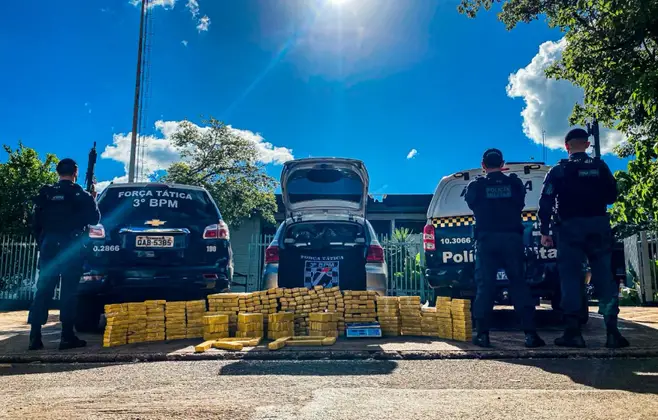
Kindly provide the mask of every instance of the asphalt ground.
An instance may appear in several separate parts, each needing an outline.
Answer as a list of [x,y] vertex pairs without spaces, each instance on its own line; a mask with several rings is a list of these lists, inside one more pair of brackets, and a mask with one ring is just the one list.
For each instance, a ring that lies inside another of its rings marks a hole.
[[385,420],[414,419],[516,419],[551,420],[570,419],[625,420],[658,418],[658,359],[511,359],[507,360],[339,361],[206,361],[139,363],[105,365],[91,364],[0,364],[0,418],[13,419],[259,419]]
[[12,312],[0,313],[0,363],[58,362],[69,363],[94,363],[142,361],[221,359],[258,359],[262,360],[329,359],[345,360],[360,359],[384,359],[389,360],[459,358],[501,358],[612,357],[658,357],[658,308],[622,308],[620,329],[633,345],[627,349],[611,351],[604,347],[605,333],[601,317],[592,311],[590,321],[583,331],[589,347],[583,350],[558,348],[551,343],[561,332],[561,327],[549,310],[538,310],[540,333],[550,345],[539,350],[528,350],[523,347],[523,335],[517,329],[517,323],[513,311],[503,308],[496,311],[494,318],[495,329],[491,335],[494,348],[490,350],[482,350],[467,342],[449,341],[424,337],[402,337],[378,339],[341,339],[333,346],[323,347],[285,348],[276,352],[268,351],[264,344],[255,348],[247,348],[241,352],[228,352],[213,349],[205,353],[195,354],[193,347],[203,340],[185,340],[135,344],[110,348],[101,347],[101,334],[81,334],[89,343],[87,348],[64,351],[57,350],[59,339],[58,313],[52,310],[48,323],[44,329],[45,351],[27,352],[29,326],[25,323],[28,312]]

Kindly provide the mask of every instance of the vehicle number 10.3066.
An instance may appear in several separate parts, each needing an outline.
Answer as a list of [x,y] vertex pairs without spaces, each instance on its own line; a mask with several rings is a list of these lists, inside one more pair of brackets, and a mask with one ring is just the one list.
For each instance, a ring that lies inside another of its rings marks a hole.
[[455,237],[451,238],[441,238],[440,241],[443,244],[469,244],[473,241],[471,237],[463,237],[461,238]]

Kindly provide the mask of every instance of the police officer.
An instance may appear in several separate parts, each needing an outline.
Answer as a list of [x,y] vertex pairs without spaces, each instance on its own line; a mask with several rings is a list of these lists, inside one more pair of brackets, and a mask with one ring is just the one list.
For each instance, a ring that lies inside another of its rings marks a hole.
[[586,346],[580,330],[579,314],[582,304],[584,277],[582,267],[586,257],[589,261],[592,274],[591,279],[599,298],[599,313],[603,315],[607,332],[606,346],[610,348],[628,347],[629,343],[620,333],[617,327],[618,305],[618,288],[614,280],[611,267],[613,237],[606,205],[614,204],[617,197],[616,181],[607,165],[598,158],[591,158],[586,152],[590,144],[586,130],[577,128],[569,131],[565,138],[565,145],[570,157],[552,168],[546,176],[539,205],[541,240],[543,246],[552,247],[554,243],[551,233],[551,218],[557,206],[557,224],[553,227],[557,237],[558,263],[561,291],[561,306],[565,316],[566,328],[563,335],[555,340],[555,345],[582,348]]
[[525,187],[516,174],[506,175],[501,171],[504,163],[502,152],[497,149],[489,149],[483,154],[482,167],[487,173],[486,177],[479,177],[468,185],[465,198],[476,219],[475,231],[476,247],[475,278],[477,289],[474,307],[477,334],[472,343],[482,347],[490,347],[489,331],[496,292],[497,272],[503,267],[510,282],[510,290],[516,312],[520,319],[525,335],[525,346],[531,348],[541,347],[546,343],[536,334],[535,319],[535,308],[529,288],[525,280],[524,268],[525,258],[523,236],[522,211],[525,205]]
[[74,332],[74,323],[77,305],[77,288],[82,272],[83,233],[89,225],[97,224],[100,219],[100,214],[94,198],[76,183],[78,175],[78,167],[74,160],[66,158],[60,161],[56,168],[60,179],[58,183],[42,187],[35,201],[34,230],[40,247],[39,277],[36,291],[28,317],[28,322],[31,326],[29,350],[38,350],[44,347],[41,337],[41,326],[47,322],[48,309],[56,287],[61,278],[60,305],[60,319],[62,327],[60,350],[86,346],[86,341],[77,338]]

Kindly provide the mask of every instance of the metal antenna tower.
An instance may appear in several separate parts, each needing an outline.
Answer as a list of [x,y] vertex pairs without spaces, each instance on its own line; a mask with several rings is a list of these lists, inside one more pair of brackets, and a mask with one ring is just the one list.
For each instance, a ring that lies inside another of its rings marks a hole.
[[131,145],[129,167],[129,175],[128,173],[129,182],[135,182],[136,157],[137,139],[137,134],[140,110],[140,100],[142,73],[142,68],[144,40],[145,14],[149,0],[142,0],[141,5],[140,22],[138,44],[137,64],[136,75],[136,80],[133,115]]

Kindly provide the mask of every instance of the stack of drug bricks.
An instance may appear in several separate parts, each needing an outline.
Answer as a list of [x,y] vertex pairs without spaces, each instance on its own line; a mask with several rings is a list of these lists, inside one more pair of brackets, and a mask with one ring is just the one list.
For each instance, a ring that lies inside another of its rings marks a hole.
[[105,305],[104,309],[106,320],[106,325],[103,338],[103,347],[109,347],[123,345],[127,344],[127,337],[129,321],[128,318],[128,307],[124,304],[111,304]]
[[165,309],[165,316],[166,336],[167,340],[185,339],[187,335],[186,308],[186,304],[185,300],[180,302],[166,302]]
[[421,321],[421,305],[420,296],[401,296],[400,299],[401,335],[406,336],[422,336]]
[[401,331],[400,309],[398,297],[377,296],[376,300],[377,312],[377,319],[380,325],[383,336],[399,336]]
[[264,322],[262,313],[240,313],[238,316],[238,328],[236,333],[236,337],[243,338],[262,338],[264,334]]
[[309,335],[316,337],[338,337],[338,315],[334,312],[315,312],[310,314],[310,330]]
[[268,332],[268,339],[275,340],[282,338],[294,336],[294,314],[291,312],[281,312],[268,315],[268,324],[267,328]]
[[453,339],[459,341],[470,341],[472,338],[472,332],[471,301],[464,299],[453,299],[451,302],[451,312],[453,328]]
[[375,301],[377,293],[373,291],[352,291],[348,290],[344,291],[345,321],[347,323],[355,323],[376,322],[377,320],[375,305]]
[[163,341],[166,339],[165,314],[165,307],[166,301],[162,300],[151,300],[143,302],[146,308],[147,325],[146,334],[146,341]]
[[453,324],[451,310],[451,297],[442,297],[440,296],[436,298],[436,311],[438,319],[438,338],[453,340]]
[[229,319],[229,331],[230,335],[234,335],[237,330],[237,316],[238,312],[248,312],[246,305],[246,293],[221,293],[219,294],[213,294],[208,296],[208,307],[209,313],[206,315],[228,315]]
[[294,313],[294,333],[299,336],[303,335],[307,335],[307,318],[311,308],[311,297],[307,288],[293,288],[284,290],[284,295],[280,300],[282,311],[288,311]]
[[147,318],[146,305],[142,302],[127,303],[128,309],[129,322],[127,342],[129,344],[145,342],[147,334]]
[[428,307],[422,307],[421,310],[421,335],[427,337],[439,337],[439,329],[440,321],[439,323],[438,313],[436,308]]
[[229,337],[229,315],[221,314],[219,315],[207,315],[203,317],[203,339],[207,341],[210,340],[216,340]]
[[186,338],[199,338],[203,336],[204,330],[204,323],[203,318],[206,313],[206,300],[199,300],[197,301],[190,301],[186,302]]

